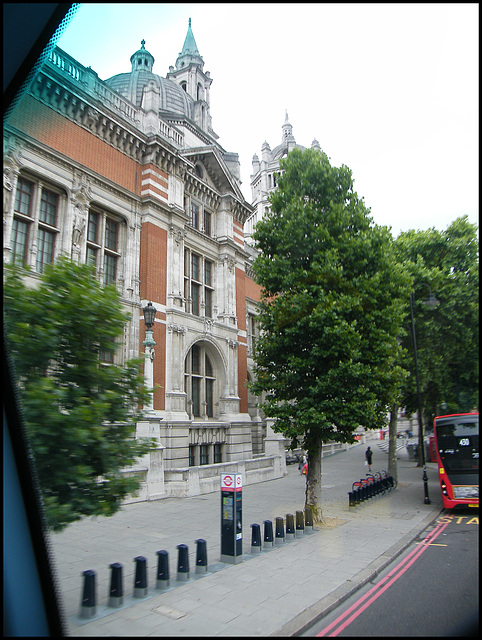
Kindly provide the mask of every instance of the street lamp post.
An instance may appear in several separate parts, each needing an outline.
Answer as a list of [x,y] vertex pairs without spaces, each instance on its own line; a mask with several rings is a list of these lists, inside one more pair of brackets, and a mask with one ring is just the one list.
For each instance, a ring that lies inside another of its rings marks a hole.
[[[423,471],[424,495],[424,504],[431,504],[428,491],[428,480],[426,470],[425,445],[424,440],[424,428],[422,414],[422,405],[419,378],[417,349],[414,312],[414,293],[410,292],[410,307],[413,345],[416,383],[418,410],[419,436],[419,447],[421,447],[421,455]],[[438,305],[439,302],[430,291],[429,297],[425,302],[426,305],[433,308]]]
[[[157,310],[150,301],[143,309],[144,319],[146,327],[146,337],[142,344],[145,348],[144,356],[145,358],[144,373],[146,385],[149,388],[153,388],[154,384],[153,375],[153,362],[155,355],[154,347],[156,343],[153,338],[153,333],[152,328],[154,323]],[[149,403],[146,409],[153,410],[153,393],[149,393]]]

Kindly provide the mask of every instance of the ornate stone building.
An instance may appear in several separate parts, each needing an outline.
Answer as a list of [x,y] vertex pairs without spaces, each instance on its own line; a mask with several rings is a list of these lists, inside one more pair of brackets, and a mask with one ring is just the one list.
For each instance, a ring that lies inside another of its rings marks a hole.
[[[297,148],[301,150],[306,148],[296,143],[291,125],[288,119],[288,113],[286,112],[285,122],[282,126],[282,133],[281,142],[272,150],[266,140],[261,147],[261,162],[257,154],[253,155],[252,164],[251,187],[253,212],[247,217],[244,228],[245,239],[247,243],[252,244],[252,235],[255,224],[260,220],[269,208],[268,196],[277,186],[277,177],[280,172],[280,160],[288,155],[292,149]],[[320,150],[320,144],[315,138],[310,147]]]
[[[241,193],[238,155],[223,149],[212,127],[209,92],[212,80],[198,51],[190,23],[182,51],[165,77],[153,73],[154,59],[144,43],[130,58],[130,70],[103,81],[92,68],[85,68],[65,52],[56,47],[8,118],[4,131],[4,260],[32,266],[34,278],[61,255],[95,264],[97,277],[104,283],[115,283],[131,316],[115,359],[120,363],[144,352],[146,379],[157,387],[137,434],[157,438],[158,450],[141,461],[134,471],[146,476],[139,500],[175,495],[192,495],[216,489],[221,471],[232,470],[244,473],[246,483],[279,477],[284,473],[284,449],[282,441],[269,431],[246,387],[252,365],[252,342],[256,331],[255,316],[259,290],[248,272],[253,249],[244,243],[244,225],[255,211]],[[142,309],[150,302],[158,310],[151,332],[146,333]]]

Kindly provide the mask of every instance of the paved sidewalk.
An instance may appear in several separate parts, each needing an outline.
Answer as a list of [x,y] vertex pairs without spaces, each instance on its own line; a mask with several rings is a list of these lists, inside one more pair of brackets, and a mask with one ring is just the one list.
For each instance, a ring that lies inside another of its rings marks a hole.
[[[365,475],[364,458],[365,444],[323,459],[322,474],[324,523],[294,539],[257,554],[251,553],[251,524],[272,520],[304,508],[305,479],[294,464],[288,467],[288,476],[243,488],[243,561],[235,565],[220,563],[220,492],[189,498],[174,498],[128,505],[112,518],[90,518],[73,524],[64,531],[51,536],[51,545],[69,636],[248,636],[293,635],[330,610],[337,601],[344,598],[372,578],[426,529],[436,519],[442,508],[436,464],[427,463],[431,506],[423,503],[422,471],[403,451],[399,452],[397,490],[350,508],[347,493],[353,481]],[[84,620],[79,616],[83,585],[82,572],[88,569],[96,571],[96,617]],[[119,608],[107,607],[111,574],[109,565],[115,561],[123,565],[124,605]],[[135,558],[141,555],[147,559],[148,592],[145,598],[133,598]],[[170,588],[163,591],[156,590],[157,550],[167,550],[169,555]],[[177,547],[181,543],[189,547],[190,581],[177,581]],[[207,541],[208,573],[195,574],[196,543],[199,537]],[[378,447],[376,440],[369,440],[373,452],[373,469],[387,469],[387,454]]]

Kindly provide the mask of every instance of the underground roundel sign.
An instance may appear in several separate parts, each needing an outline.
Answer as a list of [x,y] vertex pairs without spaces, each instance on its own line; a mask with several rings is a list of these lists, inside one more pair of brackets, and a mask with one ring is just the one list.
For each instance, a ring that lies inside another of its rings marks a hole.
[[228,491],[234,491],[242,489],[242,476],[239,474],[221,474],[221,490]]

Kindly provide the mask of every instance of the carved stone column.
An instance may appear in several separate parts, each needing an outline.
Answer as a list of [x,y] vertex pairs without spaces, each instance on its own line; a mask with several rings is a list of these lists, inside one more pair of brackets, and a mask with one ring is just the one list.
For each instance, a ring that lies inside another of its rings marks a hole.
[[186,327],[168,321],[166,340],[166,390],[165,394],[166,420],[188,420],[188,415],[186,409],[186,394],[184,390],[184,365],[183,358]]
[[87,175],[80,171],[74,170],[73,183],[71,194],[70,206],[66,212],[65,229],[71,229],[71,256],[73,261],[79,262],[85,262],[85,235],[87,232],[89,209],[89,205],[93,198],[90,179]]
[[4,242],[4,260],[8,263],[11,259],[11,232],[14,212],[15,196],[21,163],[21,148],[17,146],[13,139],[9,137],[4,140],[4,157],[3,186],[4,190],[3,199]]
[[235,283],[235,261],[233,257],[226,254],[220,257],[222,258],[218,264],[218,270],[222,273],[218,273],[220,285],[217,290],[218,304],[219,313],[218,318],[223,319],[225,323],[231,326],[236,326],[236,306]]

